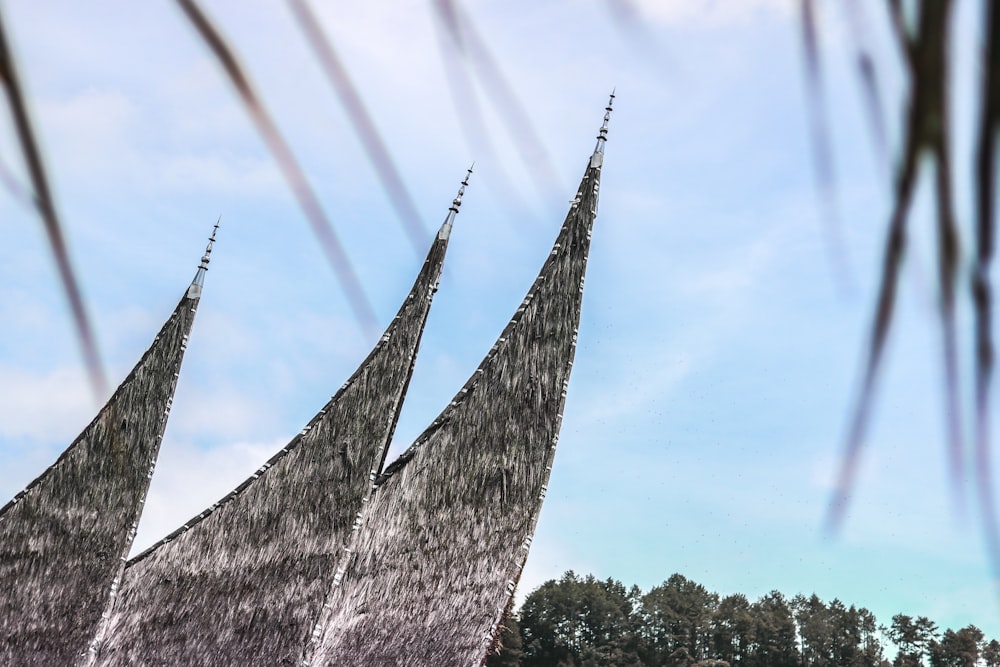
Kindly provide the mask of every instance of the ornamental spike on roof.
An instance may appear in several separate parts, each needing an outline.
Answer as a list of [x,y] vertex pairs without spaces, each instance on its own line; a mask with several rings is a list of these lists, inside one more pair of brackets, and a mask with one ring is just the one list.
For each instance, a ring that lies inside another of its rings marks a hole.
[[[129,561],[117,606],[111,618],[96,665],[173,664],[279,665],[296,663],[319,614],[340,555],[371,492],[393,434],[448,245],[448,234],[438,234],[408,296],[386,331],[362,365],[296,437],[240,486],[156,545]],[[467,181],[467,176],[442,228],[451,226]]]
[[208,240],[205,251],[188,291],[188,296],[194,298],[200,296],[204,283],[205,275],[208,269],[211,254],[216,238],[217,231],[220,225],[221,219],[221,214],[215,224],[211,235]]
[[597,209],[602,151],[607,129],[606,121],[577,193],[550,254],[520,307],[474,374],[445,410],[399,459],[387,467],[359,518],[359,527],[336,572],[302,665],[423,665],[467,667],[482,664],[494,643],[503,612],[508,608],[528,552],[551,472],[576,345],[591,232]]
[[597,141],[591,161],[591,166],[599,166],[602,161],[607,137],[609,123],[615,97],[616,97],[614,88],[609,97],[608,103],[606,107],[602,125],[597,136]]
[[438,238],[447,239],[449,236],[454,223],[454,220],[458,213],[462,203],[462,198],[464,194],[475,165],[474,161],[468,169],[465,177],[461,183],[457,195],[448,211],[446,218],[439,231]]
[[113,604],[128,553],[131,548],[168,417],[180,369],[200,295],[188,289],[144,355],[92,421],[49,468],[0,509],[0,665],[70,665],[82,660],[99,625]]

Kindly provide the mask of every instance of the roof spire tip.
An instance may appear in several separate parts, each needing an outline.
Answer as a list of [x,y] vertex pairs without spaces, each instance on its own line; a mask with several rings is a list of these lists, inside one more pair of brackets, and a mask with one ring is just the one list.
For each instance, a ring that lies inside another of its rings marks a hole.
[[469,183],[469,179],[473,171],[473,167],[476,165],[474,161],[471,166],[467,169],[467,173],[461,182],[458,192],[449,211],[458,212],[458,209],[461,205],[465,190]]
[[610,94],[607,106],[606,106],[602,124],[597,137],[597,143],[594,152],[594,156],[591,161],[591,166],[600,166],[603,158],[597,159],[597,155],[603,155],[605,144],[607,140],[608,125],[610,120],[610,116],[613,109],[613,103],[616,96],[616,86]]
[[188,290],[187,295],[190,298],[196,298],[200,297],[206,273],[210,262],[210,258],[213,247],[216,240],[216,236],[221,220],[221,214],[213,227],[211,235],[209,236],[205,251],[200,262],[195,276]]
[[469,180],[476,162],[473,162],[471,166],[467,169],[467,173],[461,182],[457,194],[450,207],[446,218],[438,234],[438,239],[447,239],[449,235],[456,216],[462,203],[462,198],[465,193],[465,189],[469,184]]

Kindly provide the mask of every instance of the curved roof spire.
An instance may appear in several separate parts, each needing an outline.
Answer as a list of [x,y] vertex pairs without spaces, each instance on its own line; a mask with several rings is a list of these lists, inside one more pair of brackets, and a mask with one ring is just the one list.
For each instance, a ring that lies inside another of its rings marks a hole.
[[195,276],[187,293],[188,298],[199,298],[204,284],[205,275],[210,261],[210,257],[216,237],[217,231],[220,225],[221,214],[214,226],[206,247],[205,252],[200,262]]
[[475,161],[468,169],[465,177],[462,181],[456,197],[448,211],[446,218],[438,234],[438,239],[448,239],[456,216],[462,203],[462,198],[465,192],[465,188],[469,185],[469,180],[475,165]]
[[[406,392],[449,242],[435,238],[414,284],[388,328],[360,367],[294,438],[237,488],[127,564],[116,605],[98,641],[98,655],[92,664],[109,667],[143,664],[293,665],[303,652],[341,557],[384,461]],[[463,190],[451,208],[456,211]]]
[[594,152],[594,157],[591,162],[591,166],[600,166],[602,159],[595,157],[599,154],[603,156],[605,145],[607,138],[608,126],[615,96],[615,89],[613,88],[609,98],[608,104],[605,108],[605,113],[602,124],[597,137],[597,143]]
[[49,468],[0,509],[0,619],[0,665],[78,664],[115,603],[127,556],[134,539],[165,428],[198,301],[189,287],[145,353],[91,422]]
[[565,221],[532,287],[476,371],[439,416],[396,461],[385,467],[368,502],[362,508],[300,665],[314,667],[349,665],[482,665],[495,639],[504,609],[508,609],[532,540],[553,463],[576,346],[592,227],[597,211],[602,152],[597,163],[591,158]]

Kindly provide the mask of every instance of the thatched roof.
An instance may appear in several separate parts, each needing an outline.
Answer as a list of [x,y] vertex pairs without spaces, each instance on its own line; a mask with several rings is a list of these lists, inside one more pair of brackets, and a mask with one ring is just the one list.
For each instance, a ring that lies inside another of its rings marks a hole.
[[130,549],[160,445],[200,292],[200,283],[190,287],[141,359],[94,419],[50,467],[0,510],[0,665],[72,665],[85,654],[102,617],[110,607]]
[[361,524],[335,574],[321,618],[305,656],[305,665],[423,665],[468,667],[482,662],[492,645],[502,615],[511,598],[527,554],[551,470],[575,347],[592,224],[595,219],[605,127],[557,240],[535,283],[488,355],[456,398],[406,452],[386,469],[362,515]]
[[370,492],[394,430],[433,295],[436,290],[452,224],[460,199],[456,200],[404,304],[374,349],[353,375],[297,436],[239,487],[159,543],[130,561],[97,663],[103,665],[281,665],[296,663],[316,620],[339,555]]

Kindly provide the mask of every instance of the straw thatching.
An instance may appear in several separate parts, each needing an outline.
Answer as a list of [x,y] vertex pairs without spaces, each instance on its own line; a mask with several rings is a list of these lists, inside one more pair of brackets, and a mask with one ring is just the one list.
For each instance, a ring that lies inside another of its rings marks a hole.
[[102,616],[110,607],[134,536],[167,419],[181,363],[198,301],[198,292],[192,289],[184,296],[145,354],[98,414],[54,464],[0,510],[0,665],[72,665],[85,654]]
[[233,492],[129,563],[117,605],[104,634],[97,665],[291,665],[299,659],[333,576],[338,557],[371,490],[394,430],[432,298],[439,280],[453,215],[435,241],[407,299],[375,348],[350,379],[291,442]]
[[362,514],[362,522],[338,568],[303,662],[314,665],[422,665],[467,667],[482,663],[493,644],[500,619],[513,593],[530,544],[551,469],[576,342],[585,272],[603,154],[595,151],[561,231],[537,279],[500,338],[462,390],[405,454],[385,470]]

